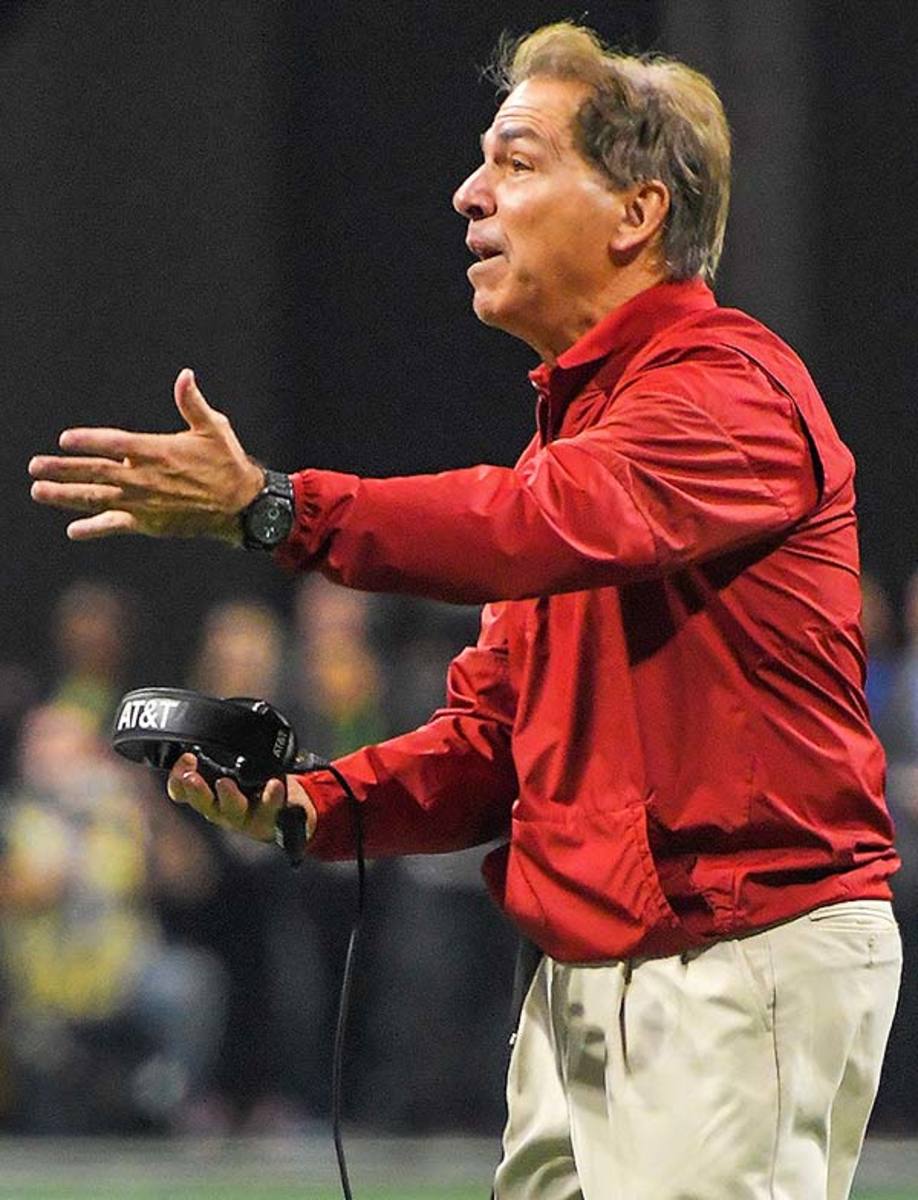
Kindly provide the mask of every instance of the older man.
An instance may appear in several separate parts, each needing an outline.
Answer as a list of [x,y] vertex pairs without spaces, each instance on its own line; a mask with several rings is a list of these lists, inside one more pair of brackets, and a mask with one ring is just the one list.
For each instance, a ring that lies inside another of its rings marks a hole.
[[[338,761],[363,806],[369,853],[438,852],[505,837],[485,868],[497,902],[544,953],[524,1003],[508,1079],[509,1118],[495,1187],[498,1200],[815,1200],[847,1197],[875,1090],[898,985],[900,950],[887,881],[897,864],[882,794],[883,759],[864,707],[852,463],[801,361],[774,335],[743,313],[719,308],[709,288],[722,246],[729,190],[729,133],[710,81],[677,62],[609,53],[589,31],[562,23],[524,38],[504,58],[505,99],[483,139],[483,162],[455,193],[455,208],[467,220],[475,314],[536,349],[537,431],[514,469],[484,466],[425,477],[373,479],[310,469],[284,478],[251,465],[224,418],[208,407],[189,370],[178,375],[175,399],[189,429],[165,437],[76,428],[61,435],[64,457],[34,459],[35,499],[89,513],[69,526],[74,539],[118,533],[206,534],[274,549],[278,561],[355,587],[485,603],[480,641],[450,665],[447,705],[422,728]],[[228,782],[213,795],[187,758],[173,771],[169,793],[229,827],[270,838],[286,788],[274,780],[254,807]],[[306,807],[312,854],[335,859],[352,853],[347,809],[332,777],[287,778],[288,800]]]

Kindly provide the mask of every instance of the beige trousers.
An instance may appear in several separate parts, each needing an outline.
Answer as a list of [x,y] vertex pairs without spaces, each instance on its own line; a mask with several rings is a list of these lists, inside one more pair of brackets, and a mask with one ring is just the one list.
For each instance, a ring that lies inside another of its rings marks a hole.
[[495,1200],[844,1200],[848,1196],[878,1081],[901,972],[901,943],[890,905],[881,901],[852,901],[825,907],[764,931],[670,958],[571,966],[543,958],[527,995],[510,1064],[504,1154],[495,1178]]

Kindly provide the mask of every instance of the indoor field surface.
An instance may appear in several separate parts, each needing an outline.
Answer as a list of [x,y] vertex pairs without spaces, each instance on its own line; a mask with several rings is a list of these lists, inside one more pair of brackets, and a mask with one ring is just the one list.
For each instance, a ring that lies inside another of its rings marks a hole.
[[[340,1200],[341,1194],[331,1139],[322,1135],[297,1138],[258,1138],[165,1140],[0,1138],[0,1200]],[[488,1200],[496,1147],[490,1139],[435,1137],[423,1139],[388,1139],[351,1136],[346,1142],[353,1200]],[[853,1200],[918,1200],[918,1142],[871,1140],[865,1148]]]

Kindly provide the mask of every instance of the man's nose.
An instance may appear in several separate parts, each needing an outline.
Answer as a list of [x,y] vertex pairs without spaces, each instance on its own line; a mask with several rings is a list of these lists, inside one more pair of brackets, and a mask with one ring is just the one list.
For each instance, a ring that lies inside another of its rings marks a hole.
[[476,220],[492,214],[496,209],[492,190],[488,184],[484,163],[467,177],[456,190],[453,196],[453,206],[456,212],[470,220]]

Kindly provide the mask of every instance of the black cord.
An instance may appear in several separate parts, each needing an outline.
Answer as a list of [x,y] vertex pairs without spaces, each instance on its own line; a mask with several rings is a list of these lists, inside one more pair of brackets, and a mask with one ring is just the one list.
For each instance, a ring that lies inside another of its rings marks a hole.
[[[307,770],[328,770],[342,788],[347,798],[352,817],[358,886],[356,910],[349,938],[340,992],[333,1051],[332,1080],[332,1116],[333,1136],[340,1179],[344,1200],[353,1200],[349,1179],[341,1129],[343,1086],[342,1082],[344,1049],[357,949],[365,911],[365,874],[363,815],[359,802],[345,777],[334,765],[309,754]],[[298,763],[296,769],[304,769],[304,765]]]

